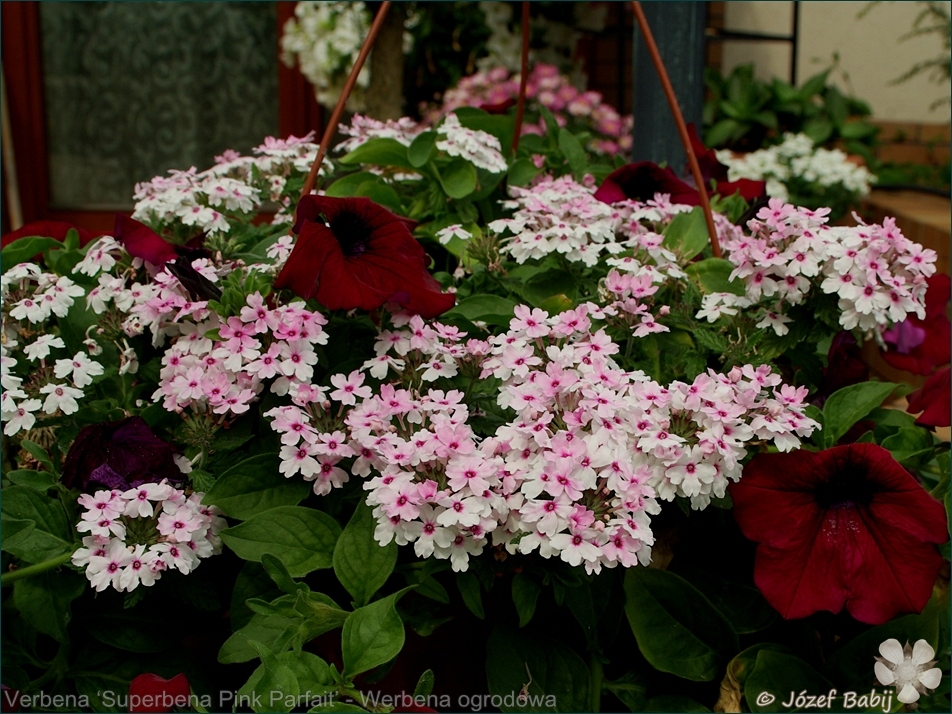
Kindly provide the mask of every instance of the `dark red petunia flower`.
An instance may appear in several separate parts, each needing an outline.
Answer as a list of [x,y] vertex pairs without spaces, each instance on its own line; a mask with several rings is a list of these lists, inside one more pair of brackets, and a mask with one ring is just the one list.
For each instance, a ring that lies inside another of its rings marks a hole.
[[948,275],[936,273],[927,279],[928,287],[926,295],[924,320],[911,314],[906,320],[883,333],[883,339],[890,348],[881,352],[883,359],[893,367],[924,376],[931,375],[935,369],[952,361],[952,325],[946,314],[946,307],[952,295],[952,281]]
[[70,229],[75,229],[79,235],[80,247],[84,246],[93,240],[105,234],[104,231],[89,230],[78,227],[66,222],[58,221],[42,220],[29,223],[18,229],[3,235],[0,244],[5,247],[19,238],[36,236],[47,237],[61,241],[65,240],[66,235]]
[[745,536],[758,543],[754,569],[754,581],[770,604],[786,619],[802,618],[818,611],[840,612],[845,607],[856,620],[880,625],[900,613],[920,613],[930,597],[942,559],[936,546],[949,540],[945,510],[884,448],[866,442],[814,452],[759,454],[744,468],[743,478],[729,487],[735,518]]
[[501,102],[492,104],[481,104],[478,108],[490,114],[495,114],[497,115],[506,114],[508,110],[517,104],[517,100],[513,98],[509,98]]
[[117,241],[122,244],[129,254],[136,258],[140,258],[156,266],[161,266],[179,256],[175,245],[171,244],[146,225],[134,219],[121,215],[117,215],[114,231],[114,236]]
[[696,189],[680,179],[670,167],[663,168],[652,162],[645,161],[628,164],[616,170],[607,176],[600,187],[595,191],[594,197],[600,201],[610,204],[627,199],[641,201],[652,200],[657,193],[670,194],[672,203],[692,205],[700,205],[700,198]]
[[174,446],[156,437],[143,418],[137,415],[119,421],[92,424],[82,429],[70,447],[64,462],[62,482],[69,488],[78,487],[84,491],[90,490],[90,486],[103,488],[126,490],[147,482],[158,482],[165,478],[171,481],[181,481],[185,478],[173,459],[178,452]]
[[170,712],[174,708],[182,708],[188,706],[191,690],[186,674],[181,673],[168,680],[154,674],[147,673],[136,676],[131,682],[129,689],[129,713],[159,713]]
[[711,180],[716,182],[714,193],[724,197],[729,197],[739,192],[742,198],[749,203],[761,197],[766,196],[766,182],[747,179],[742,179],[732,182],[728,181],[728,167],[719,161],[714,149],[708,149],[703,143],[697,133],[695,126],[692,122],[687,127],[693,150],[698,160],[699,166],[703,180],[709,185]]
[[907,412],[912,414],[923,412],[914,422],[920,426],[931,427],[942,427],[952,425],[952,380],[951,367],[945,367],[932,374],[926,381],[923,387],[909,395]]
[[410,312],[428,318],[438,316],[454,306],[456,296],[442,292],[439,284],[427,271],[429,258],[411,232],[413,222],[398,216],[367,198],[335,198],[323,196],[305,196],[298,209],[297,241],[287,262],[275,281],[275,289],[287,288],[304,299],[316,298],[327,309],[375,309],[389,302],[395,302]]

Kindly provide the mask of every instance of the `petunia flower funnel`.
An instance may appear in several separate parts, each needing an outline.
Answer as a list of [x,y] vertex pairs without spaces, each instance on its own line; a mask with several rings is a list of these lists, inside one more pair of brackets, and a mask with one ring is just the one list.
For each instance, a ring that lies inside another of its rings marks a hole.
[[759,543],[755,558],[754,581],[767,600],[785,619],[801,618],[818,611],[840,612],[844,607],[858,621],[874,624],[883,623],[900,613],[920,612],[930,598],[942,559],[937,546],[949,539],[944,508],[881,446],[864,442],[815,452],[800,451],[783,454],[759,454],[745,467],[743,479],[729,487],[737,523],[746,537]]
[[427,271],[429,259],[419,242],[413,238],[407,221],[366,198],[335,198],[323,196],[306,196],[298,207],[297,241],[287,262],[275,280],[275,289],[287,288],[304,299],[316,298],[327,309],[374,309],[392,301],[410,312],[427,318],[436,317],[455,305],[455,296],[442,292],[438,283]]

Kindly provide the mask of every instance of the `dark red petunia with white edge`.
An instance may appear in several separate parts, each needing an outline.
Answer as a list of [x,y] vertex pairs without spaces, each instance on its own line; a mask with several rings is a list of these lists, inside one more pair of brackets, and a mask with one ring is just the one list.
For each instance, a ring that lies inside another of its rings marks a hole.
[[786,619],[802,618],[818,611],[840,612],[844,606],[855,619],[870,624],[884,623],[899,613],[920,612],[930,598],[942,559],[937,546],[949,540],[945,509],[882,447],[866,442],[814,452],[800,451],[781,454],[759,454],[745,467],[743,478],[729,487],[735,517],[744,536],[759,543],[755,558],[754,581],[770,604]]
[[304,299],[316,298],[327,309],[375,309],[389,302],[397,303],[409,312],[428,318],[436,317],[454,306],[456,296],[442,292],[439,284],[427,271],[429,258],[410,230],[412,223],[366,198],[335,198],[323,196],[306,196],[298,207],[297,240],[289,258],[274,283],[276,289],[287,288]]

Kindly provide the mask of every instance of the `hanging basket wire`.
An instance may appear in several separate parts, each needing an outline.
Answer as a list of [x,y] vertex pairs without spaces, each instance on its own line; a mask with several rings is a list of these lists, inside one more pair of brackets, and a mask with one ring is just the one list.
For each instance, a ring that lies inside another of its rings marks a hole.
[[[721,257],[721,249],[718,240],[709,198],[697,158],[692,146],[678,102],[656,43],[639,1],[633,0],[631,6],[662,86],[677,127],[699,195],[714,257]],[[316,157],[300,194],[302,199],[316,189],[318,172],[335,133],[347,101],[355,85],[359,74],[378,36],[391,4],[391,0],[385,0],[380,7],[328,122],[321,140]],[[527,85],[530,31],[529,22],[529,2],[523,1],[522,6],[522,36],[520,85],[512,146],[512,153],[517,151],[524,117]],[[297,208],[295,214],[295,226],[297,223]]]

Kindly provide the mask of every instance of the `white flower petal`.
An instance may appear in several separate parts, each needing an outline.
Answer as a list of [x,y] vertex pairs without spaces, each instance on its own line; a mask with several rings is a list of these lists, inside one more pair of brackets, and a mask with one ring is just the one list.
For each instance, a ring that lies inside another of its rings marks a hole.
[[879,648],[880,654],[888,661],[896,665],[901,664],[904,660],[904,654],[902,646],[897,639],[892,638],[883,642]]
[[875,674],[879,682],[884,685],[889,685],[895,682],[895,673],[882,663],[880,662],[876,662],[874,669]]
[[912,662],[917,665],[921,665],[932,660],[935,655],[934,649],[924,639],[920,639],[915,643],[912,654]]
[[897,698],[900,702],[908,704],[909,703],[916,702],[920,696],[919,692],[910,684],[906,684],[898,694]]
[[919,674],[918,678],[921,684],[925,686],[928,689],[934,689],[938,687],[942,674],[940,668],[933,668]]

